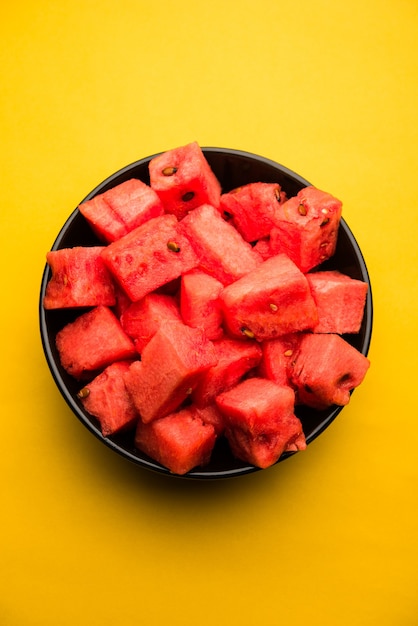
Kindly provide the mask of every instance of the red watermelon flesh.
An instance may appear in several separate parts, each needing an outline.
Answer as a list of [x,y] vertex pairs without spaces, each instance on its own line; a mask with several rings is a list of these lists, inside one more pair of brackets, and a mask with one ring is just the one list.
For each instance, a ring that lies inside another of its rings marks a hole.
[[249,243],[245,242],[234,226],[224,220],[218,210],[207,204],[196,209],[181,221],[181,227],[193,246],[199,259],[199,267],[225,285],[230,284],[256,267],[261,263],[261,258],[253,249]]
[[330,194],[312,186],[308,186],[298,192],[298,194],[279,206],[275,214],[275,223],[270,232],[270,244],[273,253],[285,252],[294,262],[304,274],[333,255],[335,251],[342,208],[342,203]]
[[124,373],[129,369],[132,361],[122,361],[113,363],[91,381],[79,392],[78,396],[87,412],[97,418],[100,423],[103,436],[106,437],[113,434],[133,427],[138,420],[138,415],[131,398],[126,388],[123,378]]
[[210,405],[220,393],[236,385],[242,378],[247,373],[258,365],[262,356],[262,351],[260,346],[255,342],[250,342],[242,341],[225,337],[213,343],[214,348],[217,360],[216,364],[205,372],[200,378],[197,385],[192,394],[192,398],[198,407],[202,407]]
[[56,345],[59,353],[61,364],[68,373],[78,379],[98,370],[102,369],[116,361],[133,359],[138,356],[133,343],[123,330],[118,319],[108,307],[98,306],[84,313],[65,326],[56,335]]
[[127,233],[136,228],[150,219],[163,215],[164,211],[163,204],[154,190],[148,185],[142,181],[137,179],[129,179],[104,193],[106,200],[115,214],[120,216],[126,226]]
[[352,278],[337,271],[319,271],[306,274],[318,311],[318,323],[313,332],[342,334],[349,333],[358,333],[361,327],[368,288],[367,283]]
[[302,338],[290,374],[292,382],[296,389],[298,402],[317,409],[323,409],[334,404],[343,406],[349,403],[350,397],[350,392],[362,382],[370,365],[369,359],[337,334],[326,334],[306,333]]
[[225,320],[228,331],[238,337],[249,336],[261,341],[275,338],[281,335],[314,328],[318,321],[316,305],[312,297],[307,279],[292,261],[284,254],[279,254],[264,261],[254,270],[232,284],[225,287],[221,295],[221,301]]
[[143,350],[140,362],[133,363],[129,371],[125,376],[125,382],[143,422],[147,423],[177,410],[186,398],[190,396],[201,375],[216,363],[216,356],[212,343],[206,338],[202,330],[189,327],[181,322],[166,322],[161,326]]
[[114,281],[115,293],[116,302],[113,308],[115,315],[120,319],[123,313],[128,309],[132,302],[124,290],[120,286],[116,281]]
[[151,160],[149,164],[150,184],[162,201],[166,212],[174,214],[180,220],[192,210],[203,204],[210,204],[215,207],[219,207],[221,191],[220,184],[210,167],[197,141],[192,143],[167,151]]
[[103,246],[85,247],[78,246],[73,248],[66,248],[48,252],[46,256],[47,262],[51,269],[52,275],[46,289],[43,305],[45,309],[54,309],[76,307],[91,307],[99,305],[113,306],[116,302],[115,289],[112,278],[101,257]]
[[230,390],[219,395],[216,400],[217,405],[225,419],[225,431],[231,450],[236,457],[263,469],[269,467],[278,460],[285,450],[294,448],[305,449],[306,445],[301,422],[294,414],[294,392],[290,387],[277,385],[272,381],[266,379],[254,377],[243,381]]
[[181,317],[179,307],[176,300],[173,296],[153,292],[148,294],[138,301],[131,304],[124,312],[121,316],[120,321],[123,329],[133,341],[138,352],[141,353],[149,341],[154,335],[163,322],[170,321],[180,321]]
[[114,213],[105,199],[104,194],[100,194],[89,200],[84,202],[78,206],[79,211],[85,218],[100,241],[107,243],[118,239],[126,234],[126,226],[122,219]]
[[270,241],[270,237],[266,237],[259,239],[255,245],[254,244],[253,250],[259,254],[262,259],[263,260],[267,260],[265,259],[272,257],[270,256],[274,256],[271,250]]
[[201,407],[193,405],[195,409],[197,414],[203,422],[205,424],[211,424],[213,427],[217,436],[223,435],[225,428],[225,424],[224,419],[222,414],[219,410],[215,403],[213,403],[207,406]]
[[212,424],[204,424],[192,408],[185,408],[176,412],[146,424],[140,421],[138,423],[135,438],[135,446],[153,459],[170,470],[174,474],[183,475],[198,466],[205,466],[209,461],[217,437]]
[[221,194],[220,210],[227,216],[238,231],[247,242],[254,242],[269,235],[270,231],[274,224],[274,216],[278,205],[286,199],[286,194],[281,189],[279,183],[272,183],[254,182],[240,187],[227,193]]
[[289,376],[289,372],[302,336],[301,332],[288,335],[285,335],[276,339],[267,340],[262,343],[262,358],[258,367],[259,375],[273,381],[277,384],[282,385],[287,385],[291,386],[291,382]]
[[294,453],[306,449],[307,445],[306,439],[304,434],[302,430],[295,438],[294,438],[287,443],[285,447],[284,452],[292,452]]
[[137,179],[130,179],[93,198],[79,205],[79,209],[101,240],[109,243],[118,239],[150,219],[161,215],[165,212],[162,203],[155,191],[147,184]]
[[182,318],[185,323],[192,327],[201,328],[205,331],[207,338],[212,340],[219,339],[223,334],[222,324],[223,320],[219,296],[223,287],[222,283],[205,272],[198,270],[192,270],[192,271],[182,275],[180,291],[180,309]]
[[102,256],[110,271],[132,301],[139,300],[149,293],[166,284],[197,265],[198,260],[188,239],[180,231],[177,219],[172,215],[164,215],[149,220],[120,239],[108,245],[102,252]]

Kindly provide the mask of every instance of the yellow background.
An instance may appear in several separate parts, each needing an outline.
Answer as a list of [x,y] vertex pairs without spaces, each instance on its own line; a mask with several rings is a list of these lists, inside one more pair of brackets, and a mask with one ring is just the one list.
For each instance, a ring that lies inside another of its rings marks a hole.
[[[418,624],[418,437],[416,401],[417,289],[418,3],[414,0],[205,0],[33,0],[4,2],[0,26],[1,220],[1,431],[0,624],[6,626],[208,625],[243,626],[291,624],[317,626],[414,626]],[[373,288],[375,319],[370,355],[372,366],[365,381],[331,427],[303,453],[268,470],[226,482],[192,482],[166,478],[135,467],[99,443],[70,413],[54,384],[43,355],[38,328],[38,297],[45,256],[65,219],[85,195],[111,173],[141,157],[196,140],[202,145],[243,149],[277,160],[344,201],[344,214],[366,257]]]

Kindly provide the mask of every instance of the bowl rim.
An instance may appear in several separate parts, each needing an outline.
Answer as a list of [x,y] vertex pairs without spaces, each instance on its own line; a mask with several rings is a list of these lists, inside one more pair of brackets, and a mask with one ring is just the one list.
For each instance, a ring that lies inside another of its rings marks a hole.
[[[184,475],[177,475],[155,461],[135,454],[123,448],[111,438],[103,436],[85,416],[64,381],[48,340],[47,312],[42,305],[47,283],[50,278],[50,268],[46,262],[42,276],[39,300],[39,326],[43,350],[51,374],[64,400],[81,423],[99,440],[119,455],[135,464],[152,471],[172,477],[186,479],[226,479],[260,471],[260,468],[247,463],[239,467],[222,470],[197,468]],[[368,285],[364,314],[365,323],[364,338],[360,352],[365,356],[369,353],[373,324],[373,303],[372,290],[369,272],[363,254],[353,233],[344,218],[341,217],[340,223],[357,259],[362,277]],[[236,156],[270,166],[305,187],[313,184],[292,170],[278,162],[251,152],[230,148],[202,147],[203,154],[221,154],[228,156]],[[79,204],[88,200],[114,186],[115,182],[133,170],[144,165],[163,152],[159,152],[130,163],[111,174],[89,192]],[[328,414],[306,438],[307,445],[313,442],[335,419],[344,407],[335,405]],[[50,249],[58,250],[71,224],[81,215],[77,206],[62,225]],[[273,466],[294,455],[296,452],[288,452],[283,454]]]

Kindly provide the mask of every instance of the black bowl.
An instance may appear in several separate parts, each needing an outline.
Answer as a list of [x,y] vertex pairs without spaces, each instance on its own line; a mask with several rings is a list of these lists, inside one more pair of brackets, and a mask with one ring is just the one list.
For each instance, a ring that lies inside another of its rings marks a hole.
[[[135,448],[133,433],[120,434],[110,437],[103,437],[98,421],[86,412],[76,395],[79,390],[79,383],[66,373],[60,364],[55,344],[55,336],[62,327],[80,314],[80,310],[45,310],[42,305],[47,284],[51,277],[50,269],[46,264],[42,279],[39,308],[41,337],[45,355],[52,375],[63,397],[79,420],[103,443],[127,459],[147,469],[170,475],[168,470]],[[309,184],[304,178],[279,164],[260,156],[237,150],[217,148],[202,148],[205,156],[222,186],[224,192],[250,182],[278,182],[290,197]],[[324,269],[337,269],[353,278],[367,282],[369,287],[362,326],[358,334],[344,336],[346,340],[366,356],[368,352],[372,329],[372,296],[368,272],[362,253],[347,223],[342,218],[340,226],[336,251],[333,257],[320,267]],[[236,459],[232,455],[226,441],[222,438],[217,442],[209,465],[194,470],[185,475],[186,478],[201,479],[228,478],[258,471],[254,466]],[[100,244],[81,214],[76,208],[64,224],[52,246],[52,250],[69,247]],[[301,419],[308,445],[329,426],[343,408],[339,406],[333,406],[325,410],[319,411],[303,407],[297,407],[297,415]],[[148,163],[156,154],[131,164],[113,174],[87,195],[87,200],[131,178],[137,178],[149,184]],[[286,459],[294,453],[284,453],[279,461]]]

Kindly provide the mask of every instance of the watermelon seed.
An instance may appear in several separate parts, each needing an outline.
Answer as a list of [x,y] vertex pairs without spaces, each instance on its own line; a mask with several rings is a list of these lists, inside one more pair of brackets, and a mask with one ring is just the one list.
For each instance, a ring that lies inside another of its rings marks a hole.
[[307,215],[307,211],[305,206],[302,204],[301,203],[298,207],[298,211],[300,215],[305,216]]
[[162,170],[162,174],[165,176],[170,176],[174,175],[177,171],[177,168],[175,167],[166,167]]
[[321,249],[322,248],[327,246],[328,244],[328,242],[324,242],[320,244]]
[[320,225],[320,227],[322,227],[329,223],[330,219],[329,218],[325,218]]
[[223,213],[224,217],[228,220],[232,218],[233,217],[232,213],[228,212],[230,211],[224,210]]
[[251,330],[244,327],[242,329],[241,327],[241,332],[247,337],[252,339],[256,337],[255,336],[253,332]]
[[168,241],[167,244],[167,248],[172,251],[177,253],[180,252],[181,248],[180,247],[176,242],[172,241]]
[[278,310],[278,306],[276,304],[272,303],[270,303],[270,309],[274,312],[276,312]]
[[183,200],[181,201],[187,202],[194,198],[195,193],[193,191],[189,191],[184,194],[181,199]]
[[90,391],[88,387],[84,387],[77,393],[77,397],[80,399],[84,399],[87,398],[90,393]]
[[288,356],[286,357],[292,356],[293,352],[293,350],[289,349],[284,352],[284,356]]
[[186,395],[188,395],[192,394],[193,390],[192,386],[191,388],[190,386],[186,391]]

